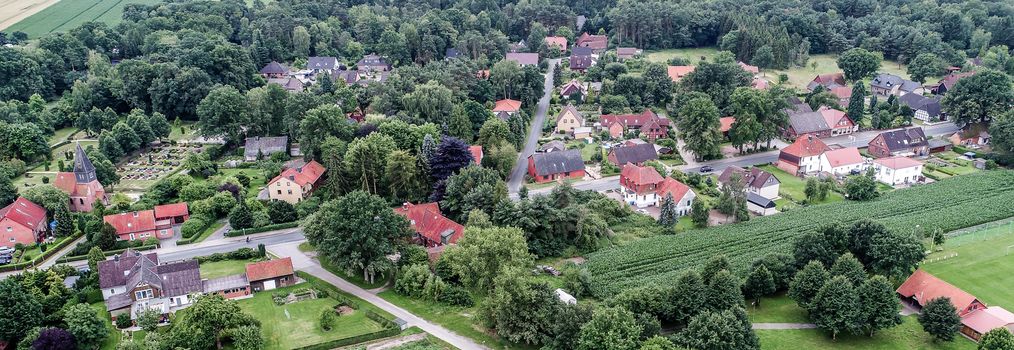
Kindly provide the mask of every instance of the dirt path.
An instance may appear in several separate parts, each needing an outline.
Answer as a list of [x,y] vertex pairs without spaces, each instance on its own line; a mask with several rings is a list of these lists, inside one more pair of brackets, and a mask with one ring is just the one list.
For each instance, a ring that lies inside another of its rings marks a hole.
[[423,340],[427,338],[425,333],[416,334],[390,339],[375,343],[367,345],[365,350],[383,350],[397,347],[405,344]]
[[60,1],[58,0],[0,0],[0,30],[3,30],[40,11]]

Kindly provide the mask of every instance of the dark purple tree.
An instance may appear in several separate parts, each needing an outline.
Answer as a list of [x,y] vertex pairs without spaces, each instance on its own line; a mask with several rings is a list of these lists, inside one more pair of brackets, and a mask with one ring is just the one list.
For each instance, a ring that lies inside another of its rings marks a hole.
[[240,196],[243,189],[236,184],[232,183],[224,183],[218,187],[218,192],[227,191],[234,195],[232,196],[238,200],[240,199]]
[[48,328],[41,331],[38,338],[32,343],[32,350],[73,350],[77,349],[76,341],[73,335],[64,329],[58,328]]
[[460,169],[469,165],[474,160],[467,144],[463,141],[457,138],[448,136],[443,136],[435,152],[430,160],[431,175],[435,183],[439,183],[458,171]]

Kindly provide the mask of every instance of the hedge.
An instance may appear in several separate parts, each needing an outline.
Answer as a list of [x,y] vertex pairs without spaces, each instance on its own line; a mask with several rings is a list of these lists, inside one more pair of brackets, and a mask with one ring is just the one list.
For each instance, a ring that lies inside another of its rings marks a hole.
[[[103,252],[105,256],[110,256],[122,253],[129,249],[140,251],[149,250],[157,248],[157,245],[144,245],[136,247],[131,247],[106,251]],[[57,263],[65,263],[77,261],[87,260],[89,256],[85,255],[79,255],[77,256],[65,256],[57,260]]]
[[344,338],[334,340],[312,345],[296,348],[293,350],[329,350],[341,347],[365,342],[395,336],[401,333],[401,328],[389,328],[380,331]]
[[[327,350],[393,336],[400,334],[401,330],[400,326],[396,323],[371,310],[363,310],[364,315],[368,318],[380,324],[385,329],[375,332],[348,337],[292,349],[295,350]],[[358,306],[355,302],[343,295],[338,288],[303,271],[296,271],[295,273],[298,277],[311,283],[315,289],[322,290],[328,290],[333,298]],[[359,307],[353,307],[355,310]]]
[[41,263],[75,241],[83,235],[83,233],[77,232],[76,233],[53,246],[48,248],[42,254],[31,261],[14,264],[9,264],[0,266],[0,272],[14,271],[34,266],[37,263]]
[[267,225],[260,227],[256,228],[242,229],[233,229],[226,233],[225,232],[225,236],[230,237],[235,237],[259,233],[276,230],[298,227],[299,223],[297,220],[293,222]]

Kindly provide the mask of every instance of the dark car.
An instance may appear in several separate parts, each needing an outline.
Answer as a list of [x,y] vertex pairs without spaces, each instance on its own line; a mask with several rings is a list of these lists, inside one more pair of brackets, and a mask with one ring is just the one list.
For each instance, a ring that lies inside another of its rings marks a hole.
[[702,166],[699,171],[701,173],[710,173],[714,171],[714,169],[712,166],[704,165],[706,166]]

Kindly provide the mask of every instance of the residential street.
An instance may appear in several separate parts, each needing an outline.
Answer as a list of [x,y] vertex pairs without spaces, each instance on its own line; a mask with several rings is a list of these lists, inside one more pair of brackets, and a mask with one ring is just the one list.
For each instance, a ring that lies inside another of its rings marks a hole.
[[548,68],[545,77],[544,95],[539,101],[534,118],[532,118],[530,129],[523,149],[519,152],[517,161],[514,167],[508,182],[508,188],[510,193],[516,193],[524,181],[527,170],[527,160],[530,155],[534,153],[537,148],[547,114],[548,109],[554,87],[553,72],[560,59],[548,59]]
[[465,337],[458,335],[447,329],[423,319],[389,302],[370,292],[340,278],[321,267],[318,262],[310,258],[298,249],[299,242],[289,242],[266,247],[270,253],[279,256],[288,256],[292,258],[293,266],[296,270],[300,270],[322,279],[346,292],[362,299],[407,322],[407,327],[415,326],[461,350],[479,350],[487,348]]
[[[698,172],[704,165],[713,166],[713,173],[721,173],[726,168],[733,166],[745,167],[759,164],[772,163],[777,161],[780,150],[771,151],[696,163],[696,165],[683,165],[676,168],[684,172]],[[845,135],[822,139],[826,144],[838,144],[844,147],[863,147],[878,135],[886,130],[863,131],[850,135]],[[602,191],[619,188],[618,175],[598,179],[584,180],[571,184],[575,189],[584,190]],[[937,125],[927,126],[922,126],[927,137],[946,137],[960,129],[957,125],[950,123],[942,123]],[[550,193],[554,187],[545,187],[529,191],[529,195],[544,195]],[[517,199],[517,190],[512,188],[511,198]]]

